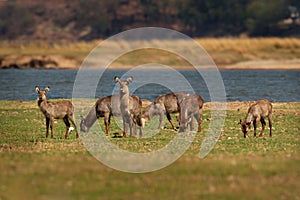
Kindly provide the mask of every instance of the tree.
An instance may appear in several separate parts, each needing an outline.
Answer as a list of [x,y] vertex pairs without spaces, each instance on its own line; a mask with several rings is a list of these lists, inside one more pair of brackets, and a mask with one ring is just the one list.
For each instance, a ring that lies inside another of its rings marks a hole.
[[250,35],[257,36],[259,35],[264,36],[270,35],[272,30],[271,31],[272,25],[273,25],[277,23],[281,20],[285,18],[286,15],[287,3],[285,0],[262,0],[258,1],[254,1],[247,5],[247,14],[246,25],[247,29],[250,34]]
[[5,37],[9,39],[15,39],[20,36],[32,33],[33,29],[35,26],[35,21],[33,15],[29,10],[28,8],[20,6],[16,6],[14,1],[9,1],[2,7],[0,7],[0,36]]

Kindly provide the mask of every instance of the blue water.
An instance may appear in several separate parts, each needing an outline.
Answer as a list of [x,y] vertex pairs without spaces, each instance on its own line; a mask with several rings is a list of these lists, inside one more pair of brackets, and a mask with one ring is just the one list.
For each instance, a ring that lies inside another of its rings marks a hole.
[[[246,101],[262,99],[266,98],[274,102],[291,102],[300,101],[300,71],[278,70],[228,70],[220,71],[225,88],[227,101]],[[42,88],[50,86],[51,90],[48,94],[48,99],[67,98],[72,98],[73,88],[77,73],[77,70],[25,70],[10,69],[6,70],[0,70],[0,100],[21,100],[28,101],[37,99],[37,95],[34,89],[36,85]],[[134,77],[134,81],[130,87],[132,93],[143,99],[147,99],[151,101],[158,95],[167,93],[172,90],[178,91],[187,90],[182,81],[175,77],[169,72],[160,70],[156,71],[150,71],[144,70],[139,72],[138,77]],[[116,76],[122,77],[127,71],[121,70],[107,70],[102,75],[98,83],[91,82],[91,87],[96,85],[96,98],[109,95],[115,92],[115,85],[113,78]],[[195,71],[184,71],[177,71],[188,81],[194,91],[202,96],[206,102],[211,100],[206,84],[202,77]],[[172,89],[155,81],[155,77],[159,77],[165,81],[165,84],[172,84]],[[98,73],[95,71],[91,70],[86,72],[88,77]],[[89,87],[83,90],[88,91]]]

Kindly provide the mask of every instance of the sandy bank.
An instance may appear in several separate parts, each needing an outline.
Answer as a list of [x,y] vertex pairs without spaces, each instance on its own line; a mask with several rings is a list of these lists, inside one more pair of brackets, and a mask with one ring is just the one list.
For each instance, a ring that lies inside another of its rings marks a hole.
[[[80,69],[81,61],[73,57],[64,56],[58,55],[36,56],[24,55],[20,56],[14,55],[4,57],[0,58],[0,69],[8,69],[12,68],[19,69]],[[300,70],[300,59],[293,59],[289,60],[254,60],[241,62],[233,64],[222,65],[222,64],[217,65],[219,70]],[[133,68],[137,66],[127,65],[121,65],[120,63],[116,63],[116,64],[109,66],[109,69],[119,70],[125,70]],[[190,66],[170,66],[177,70],[187,70],[194,69],[194,67]],[[160,67],[156,67],[154,68],[148,68],[159,70],[164,69]],[[91,66],[91,69],[99,69],[99,68]],[[203,67],[203,69],[207,69],[207,67]]]

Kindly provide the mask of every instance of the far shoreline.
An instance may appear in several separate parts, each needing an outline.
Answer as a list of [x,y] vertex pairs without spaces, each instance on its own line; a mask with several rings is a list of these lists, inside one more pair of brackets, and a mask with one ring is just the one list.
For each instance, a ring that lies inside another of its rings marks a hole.
[[[279,70],[277,71],[283,70],[287,70],[296,71],[300,70],[300,59],[294,59],[292,60],[280,60],[282,61],[271,60],[249,61],[241,62],[234,64],[222,64],[216,65],[217,69],[222,71],[233,70]],[[60,67],[18,67],[19,68],[13,67],[5,67],[0,68],[0,69],[4,70],[8,69],[31,70],[78,70],[83,68],[77,65],[76,66]],[[106,68],[101,68],[91,67],[83,69],[85,70],[99,70],[103,69],[108,70],[129,70],[135,68],[139,66],[121,65],[117,65],[110,66]],[[196,68],[193,66],[168,66],[176,70],[195,70]],[[138,69],[141,70],[167,70],[167,68],[159,67],[150,67],[146,69]],[[197,68],[197,69],[204,70],[214,70],[215,66],[211,67],[201,66]]]
[[[299,71],[300,69],[300,64],[299,66],[289,67],[279,66],[281,67],[273,66],[264,67],[256,66],[251,67],[247,66],[239,66],[239,67],[231,65],[221,65],[216,68],[220,71],[235,71],[233,70],[240,71],[249,71],[253,70],[260,71]],[[70,67],[50,68],[12,68],[14,67],[8,68],[0,68],[0,70],[12,70],[10,69],[19,70],[117,70],[128,70],[133,69],[136,67],[134,66],[125,66],[119,67],[112,66],[114,67],[102,68],[92,68],[94,67],[84,69],[79,67]],[[184,70],[182,71],[196,70],[196,68],[195,67],[185,66],[173,66],[169,68],[171,68],[175,70]],[[137,69],[140,70],[167,70],[169,69],[163,68],[150,68],[146,69]],[[215,70],[215,68],[212,68],[205,67],[201,68],[197,68],[200,70]]]

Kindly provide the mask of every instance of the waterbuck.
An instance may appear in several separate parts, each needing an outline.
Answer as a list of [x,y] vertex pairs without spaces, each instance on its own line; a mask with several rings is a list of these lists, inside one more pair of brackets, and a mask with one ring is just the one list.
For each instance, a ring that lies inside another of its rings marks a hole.
[[70,124],[69,120],[71,121],[75,128],[76,132],[76,138],[78,138],[77,126],[74,117],[74,108],[73,104],[69,101],[63,100],[65,101],[49,102],[46,96],[46,93],[50,91],[50,87],[49,86],[47,87],[43,90],[39,89],[36,85],[35,89],[39,96],[38,97],[38,105],[41,111],[44,115],[46,119],[46,138],[48,137],[49,127],[50,124],[51,134],[51,138],[53,138],[53,131],[54,119],[63,119],[64,122],[66,126],[65,139],[66,137],[67,139],[70,126]]
[[180,111],[180,125],[179,132],[183,132],[186,131],[188,124],[190,127],[190,131],[194,130],[193,129],[193,118],[195,118],[196,119],[198,124],[198,128],[197,132],[201,132],[201,122],[202,114],[203,102],[204,102],[201,96],[197,94],[189,94],[179,101]]
[[253,121],[254,131],[254,137],[256,137],[256,129],[259,121],[260,121],[262,125],[262,129],[260,134],[259,137],[262,137],[266,124],[265,120],[263,119],[266,117],[268,118],[270,131],[270,137],[272,137],[272,104],[267,100],[260,100],[258,101],[257,101],[249,107],[248,112],[243,122],[240,118],[240,120],[239,125],[240,123],[242,127],[242,131],[244,134],[244,138],[246,138],[248,134],[247,134],[250,128],[251,128],[251,124]]
[[172,129],[177,130],[175,126],[172,121],[171,116],[172,113],[179,113],[180,111],[179,105],[179,101],[187,95],[187,93],[185,92],[173,92],[175,93],[164,94],[166,95],[161,95],[156,98],[153,103],[148,106],[147,106],[142,115],[142,119],[143,123],[149,121],[153,116],[158,115],[159,115],[159,128],[163,129],[162,124],[164,114],[165,116],[166,114],[168,120],[170,123],[172,127]]
[[[139,136],[142,137],[142,122],[141,118],[142,102],[139,98],[138,96],[130,96],[129,86],[127,85],[133,81],[132,77],[127,78],[127,80],[123,81],[118,78],[117,76],[113,78],[115,82],[120,84],[120,93],[119,91],[120,99],[120,110],[122,115],[123,125],[123,137],[127,137],[126,136],[129,124],[130,132],[130,137],[134,137],[136,133],[136,125],[140,126],[139,127]],[[134,132],[133,134],[133,130],[134,128]]]
[[99,117],[104,117],[105,131],[106,135],[109,135],[110,127],[110,119],[112,115],[116,116],[120,115],[120,110],[119,95],[114,95],[110,96],[106,96],[101,98],[99,98],[86,117],[86,118],[81,117],[80,130],[83,132],[88,132],[90,128],[95,122]]

